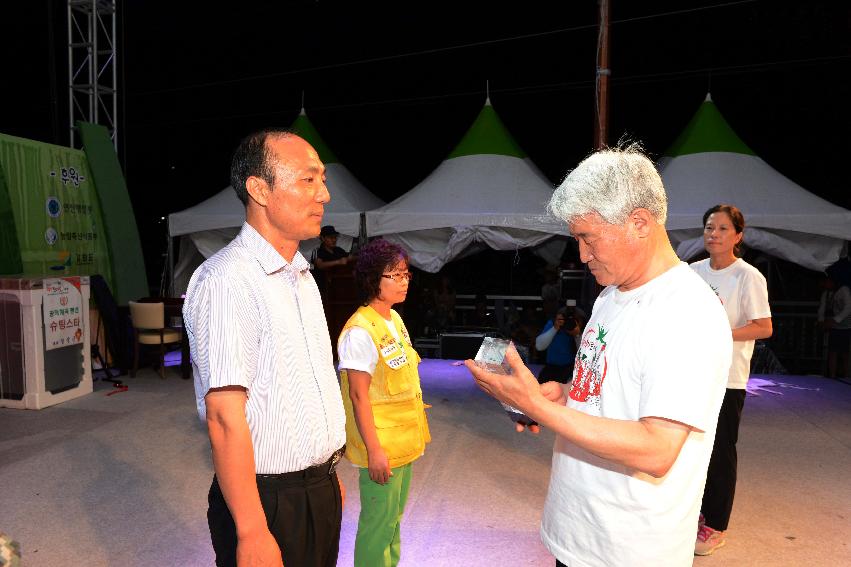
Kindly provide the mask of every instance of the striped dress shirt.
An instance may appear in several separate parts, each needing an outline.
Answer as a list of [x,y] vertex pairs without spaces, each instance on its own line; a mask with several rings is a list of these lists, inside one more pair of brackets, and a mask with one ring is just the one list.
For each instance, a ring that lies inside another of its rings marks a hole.
[[326,461],[345,441],[345,415],[333,362],[328,329],[318,290],[304,258],[298,251],[290,264],[247,222],[233,241],[201,265],[191,277],[184,304],[184,320],[190,344],[197,408],[202,420],[206,418],[205,396],[210,389],[236,385],[247,389],[246,416],[252,439],[257,474],[276,474],[301,470]]

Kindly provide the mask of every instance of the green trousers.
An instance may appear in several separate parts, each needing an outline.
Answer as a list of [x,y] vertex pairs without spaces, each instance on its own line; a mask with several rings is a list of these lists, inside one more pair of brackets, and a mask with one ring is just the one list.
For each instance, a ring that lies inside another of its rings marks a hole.
[[409,491],[412,474],[412,463],[391,469],[393,474],[387,484],[382,485],[371,481],[367,467],[360,468],[359,483],[361,508],[354,552],[354,567],[394,567],[399,563],[401,546],[400,526]]

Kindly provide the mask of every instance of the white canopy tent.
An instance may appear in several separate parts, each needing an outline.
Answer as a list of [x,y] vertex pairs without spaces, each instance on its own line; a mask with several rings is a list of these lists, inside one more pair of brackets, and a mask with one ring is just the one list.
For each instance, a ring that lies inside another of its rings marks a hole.
[[719,203],[729,203],[741,208],[746,220],[745,245],[820,272],[840,258],[846,241],[851,239],[851,212],[812,194],[775,170],[755,154],[733,131],[708,96],[660,163],[660,171],[668,196],[668,218],[666,226],[679,256],[686,260],[702,252],[702,216],[707,209]]
[[[245,208],[230,185],[213,196],[192,207],[168,216],[169,236],[180,237],[178,261],[173,269],[172,282],[172,294],[179,295],[184,293],[190,277],[197,266],[224,246],[236,236],[245,219]],[[341,235],[339,245],[346,248],[359,236],[361,228],[361,217],[364,211],[380,207],[384,202],[367,190],[337,158],[320,137],[303,110],[290,129],[313,145],[326,167],[326,183],[332,199],[325,207],[323,225],[332,224]],[[303,242],[299,249],[307,257],[319,245],[318,238]]]
[[480,114],[459,144],[433,173],[410,191],[383,207],[365,213],[368,236],[383,236],[402,245],[409,251],[412,265],[434,273],[452,259],[487,246],[499,250],[509,250],[538,245],[558,234],[567,234],[565,225],[547,213],[546,206],[553,191],[553,185],[537,168],[513,139],[487,99]]

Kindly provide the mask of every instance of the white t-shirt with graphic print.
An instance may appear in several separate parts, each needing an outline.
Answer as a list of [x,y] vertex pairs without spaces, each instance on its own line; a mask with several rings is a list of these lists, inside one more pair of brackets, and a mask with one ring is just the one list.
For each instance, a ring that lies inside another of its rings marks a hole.
[[[729,266],[720,270],[715,270],[710,267],[709,258],[691,264],[691,268],[706,281],[722,302],[728,317],[730,330],[745,326],[749,321],[771,317],[766,280],[759,270],[739,258]],[[755,340],[735,341],[733,345],[733,358],[728,377],[727,388],[734,389],[745,389],[750,374],[750,361],[754,350]]]
[[732,341],[726,317],[716,296],[684,262],[638,288],[623,293],[610,285],[600,294],[585,329],[576,361],[573,381],[567,405],[585,413],[610,419],[636,421],[644,417],[658,417],[686,424],[692,428],[671,470],[661,479],[603,459],[581,449],[561,437],[556,438],[549,489],[543,514],[541,532],[544,545],[562,562],[573,567],[596,565],[663,566],[691,565],[700,504],[731,356]]

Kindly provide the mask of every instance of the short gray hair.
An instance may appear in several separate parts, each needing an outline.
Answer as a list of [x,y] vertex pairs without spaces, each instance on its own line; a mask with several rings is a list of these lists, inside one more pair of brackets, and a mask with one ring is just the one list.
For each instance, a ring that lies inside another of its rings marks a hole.
[[551,213],[568,223],[586,215],[597,213],[605,222],[615,225],[623,224],[635,208],[646,208],[658,223],[664,225],[667,214],[667,198],[661,178],[654,165],[644,153],[640,144],[635,142],[622,147],[604,149],[590,155],[568,174],[551,198],[548,208]]

